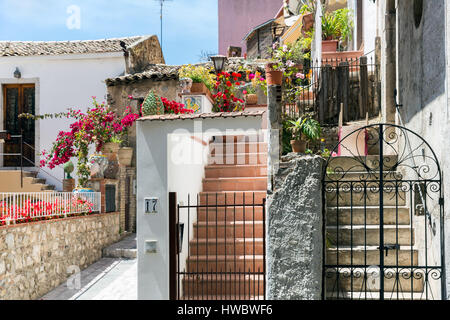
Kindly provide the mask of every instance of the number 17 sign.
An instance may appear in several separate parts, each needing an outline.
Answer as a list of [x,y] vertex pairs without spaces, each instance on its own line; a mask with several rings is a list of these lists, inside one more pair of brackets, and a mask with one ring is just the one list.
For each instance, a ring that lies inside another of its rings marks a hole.
[[149,198],[145,198],[144,201],[144,212],[147,214],[155,214],[158,212],[159,208],[159,199],[155,197],[151,197]]

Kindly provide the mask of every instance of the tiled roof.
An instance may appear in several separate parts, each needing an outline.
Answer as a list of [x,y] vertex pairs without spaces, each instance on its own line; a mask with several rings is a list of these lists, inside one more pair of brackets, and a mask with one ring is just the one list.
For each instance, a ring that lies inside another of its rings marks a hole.
[[148,36],[133,36],[133,37],[93,40],[67,41],[0,41],[0,56],[33,56],[52,55],[75,54],[98,53],[117,52],[121,52],[122,48],[120,44],[122,40],[127,47],[138,41],[147,37]]
[[112,86],[118,83],[127,83],[134,82],[146,79],[152,79],[155,81],[161,81],[174,79],[177,80],[178,78],[178,70],[181,66],[173,66],[167,65],[157,64],[150,67],[145,71],[140,73],[130,74],[114,78],[109,78],[105,80],[107,86]]
[[142,117],[137,120],[139,121],[162,121],[175,120],[198,119],[225,118],[248,117],[255,117],[262,116],[265,112],[263,109],[258,111],[251,111],[229,112],[206,113],[192,114],[172,114],[154,115]]
[[[161,81],[174,79],[178,80],[178,69],[182,66],[158,65],[153,65],[145,71],[141,73],[130,74],[114,78],[109,78],[105,80],[107,86],[113,86],[118,84],[134,82],[146,79],[152,79],[155,81]],[[265,72],[265,65],[268,61],[260,60],[246,60],[243,58],[229,58],[226,67],[226,71],[231,72],[243,71],[240,69],[245,68],[263,73]],[[207,62],[194,65],[198,66],[199,65],[207,67],[212,67],[212,62]]]

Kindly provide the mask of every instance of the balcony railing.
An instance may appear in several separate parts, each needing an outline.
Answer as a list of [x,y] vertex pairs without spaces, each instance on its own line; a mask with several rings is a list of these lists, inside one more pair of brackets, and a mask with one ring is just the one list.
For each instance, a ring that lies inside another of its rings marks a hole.
[[0,225],[5,225],[43,220],[47,220],[61,218],[78,215],[97,213],[101,212],[101,192],[82,192],[78,193],[66,192],[26,192],[24,193],[0,193]]

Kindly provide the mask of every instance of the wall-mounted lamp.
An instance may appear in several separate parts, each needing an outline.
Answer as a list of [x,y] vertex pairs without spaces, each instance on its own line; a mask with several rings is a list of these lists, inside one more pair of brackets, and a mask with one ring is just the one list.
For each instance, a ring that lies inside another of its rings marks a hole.
[[22,78],[21,77],[21,73],[18,67],[16,67],[16,70],[14,72],[14,77],[18,79]]
[[210,59],[212,60],[216,73],[219,73],[224,70],[224,67],[227,60],[227,57],[222,55],[218,55],[216,56],[211,56]]

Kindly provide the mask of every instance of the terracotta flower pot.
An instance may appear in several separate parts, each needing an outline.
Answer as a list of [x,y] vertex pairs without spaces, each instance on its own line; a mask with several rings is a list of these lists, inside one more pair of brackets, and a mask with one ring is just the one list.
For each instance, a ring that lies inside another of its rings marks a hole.
[[267,85],[281,85],[282,83],[283,76],[283,72],[278,70],[274,70],[273,67],[273,63],[268,63],[265,68],[266,74]]
[[306,149],[306,141],[300,140],[291,140],[291,145],[293,152],[298,153],[305,153]]
[[207,94],[209,91],[205,84],[203,83],[192,83],[192,86],[190,90],[191,93],[196,93]]
[[247,105],[256,105],[258,101],[258,99],[257,94],[246,94],[245,96],[245,100]]
[[127,167],[131,166],[133,154],[133,148],[129,147],[122,147],[124,148],[120,148],[118,152],[119,164]]
[[337,52],[338,46],[339,41],[337,40],[323,40],[322,43],[322,52]]
[[119,143],[109,142],[107,143],[105,143],[102,149],[102,153],[106,155],[115,154],[116,156],[120,147],[120,145]]

